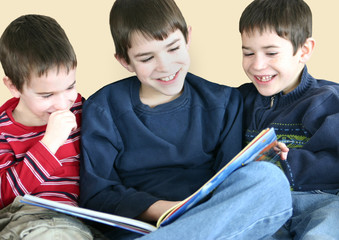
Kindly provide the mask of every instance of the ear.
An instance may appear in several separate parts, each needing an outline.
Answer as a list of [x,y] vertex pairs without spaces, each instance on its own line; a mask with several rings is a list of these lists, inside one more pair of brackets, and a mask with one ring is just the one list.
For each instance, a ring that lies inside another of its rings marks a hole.
[[9,90],[13,97],[18,98],[20,98],[21,94],[21,93],[12,82],[12,81],[9,77],[5,76],[3,79],[3,81],[5,85]]
[[301,56],[300,61],[301,63],[305,63],[310,59],[312,54],[315,47],[315,40],[313,38],[309,38],[305,41],[304,45],[301,48]]
[[187,44],[186,45],[188,50],[191,42],[191,37],[192,27],[190,26],[188,26],[187,39]]
[[116,54],[114,55],[117,61],[125,68],[129,71],[131,72],[135,72],[133,67],[129,64],[127,62],[124,58],[119,56]]

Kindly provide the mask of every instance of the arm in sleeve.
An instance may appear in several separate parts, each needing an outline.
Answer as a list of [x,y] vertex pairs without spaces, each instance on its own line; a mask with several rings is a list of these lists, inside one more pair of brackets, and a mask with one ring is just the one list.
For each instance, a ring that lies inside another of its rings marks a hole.
[[317,106],[312,109],[308,114],[304,116],[304,126],[311,134],[309,141],[301,148],[290,149],[286,163],[285,161],[281,161],[287,175],[294,190],[301,190],[305,191],[310,190],[314,190],[339,189],[339,136],[339,99],[336,93]]
[[123,145],[119,134],[113,120],[112,115],[100,107],[95,105],[95,103],[86,101],[83,109],[82,132],[82,138],[81,142],[82,148],[82,154],[80,168],[80,206],[100,211],[124,216],[134,218],[144,211],[158,199],[144,192],[140,192],[135,189],[124,186],[115,167],[115,163],[117,159],[123,152]]
[[56,169],[59,169],[62,165],[59,161],[40,141],[33,145],[27,152],[21,153],[14,153],[8,142],[3,141],[0,145],[0,171],[1,193],[1,207],[6,206],[12,202],[16,196],[27,194],[29,194],[42,184],[46,179],[54,173]]
[[224,166],[235,156],[241,151],[242,147],[242,130],[243,104],[241,96],[238,90],[233,88],[226,88],[226,94],[228,97],[225,102],[225,112],[223,125],[221,130],[220,139],[220,146],[217,151],[216,162],[218,164],[216,167],[216,171],[220,170]]

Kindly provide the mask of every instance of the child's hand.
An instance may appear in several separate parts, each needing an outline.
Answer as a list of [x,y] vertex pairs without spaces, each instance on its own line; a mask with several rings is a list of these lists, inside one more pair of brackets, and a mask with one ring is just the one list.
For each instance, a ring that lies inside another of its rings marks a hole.
[[51,152],[55,154],[59,148],[61,146],[64,144],[71,132],[71,131],[76,129],[77,127],[76,118],[74,114],[70,111],[68,110],[60,110],[62,111],[57,111],[52,113],[49,118],[46,130],[45,135],[41,141],[46,145]]
[[162,215],[165,212],[180,202],[181,201],[173,201],[159,200],[153,204],[144,212],[137,217],[139,219],[143,221],[157,221]]
[[286,160],[287,158],[287,154],[288,156],[289,149],[284,143],[280,142],[279,143],[278,141],[277,146],[274,147],[274,149],[280,156],[281,160]]

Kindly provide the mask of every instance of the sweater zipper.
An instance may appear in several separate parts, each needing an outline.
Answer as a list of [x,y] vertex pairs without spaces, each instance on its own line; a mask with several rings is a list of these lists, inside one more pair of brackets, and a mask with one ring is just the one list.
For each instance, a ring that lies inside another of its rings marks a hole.
[[271,97],[270,108],[272,108],[274,104],[275,96],[276,95],[272,96]]

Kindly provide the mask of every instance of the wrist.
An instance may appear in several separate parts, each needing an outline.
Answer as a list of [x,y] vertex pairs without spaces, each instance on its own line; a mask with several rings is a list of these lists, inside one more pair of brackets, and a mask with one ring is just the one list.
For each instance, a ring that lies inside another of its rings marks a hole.
[[45,138],[41,139],[41,141],[45,146],[51,153],[55,154],[60,146],[57,146],[59,145],[54,142],[56,141],[52,141],[47,138],[43,137]]

